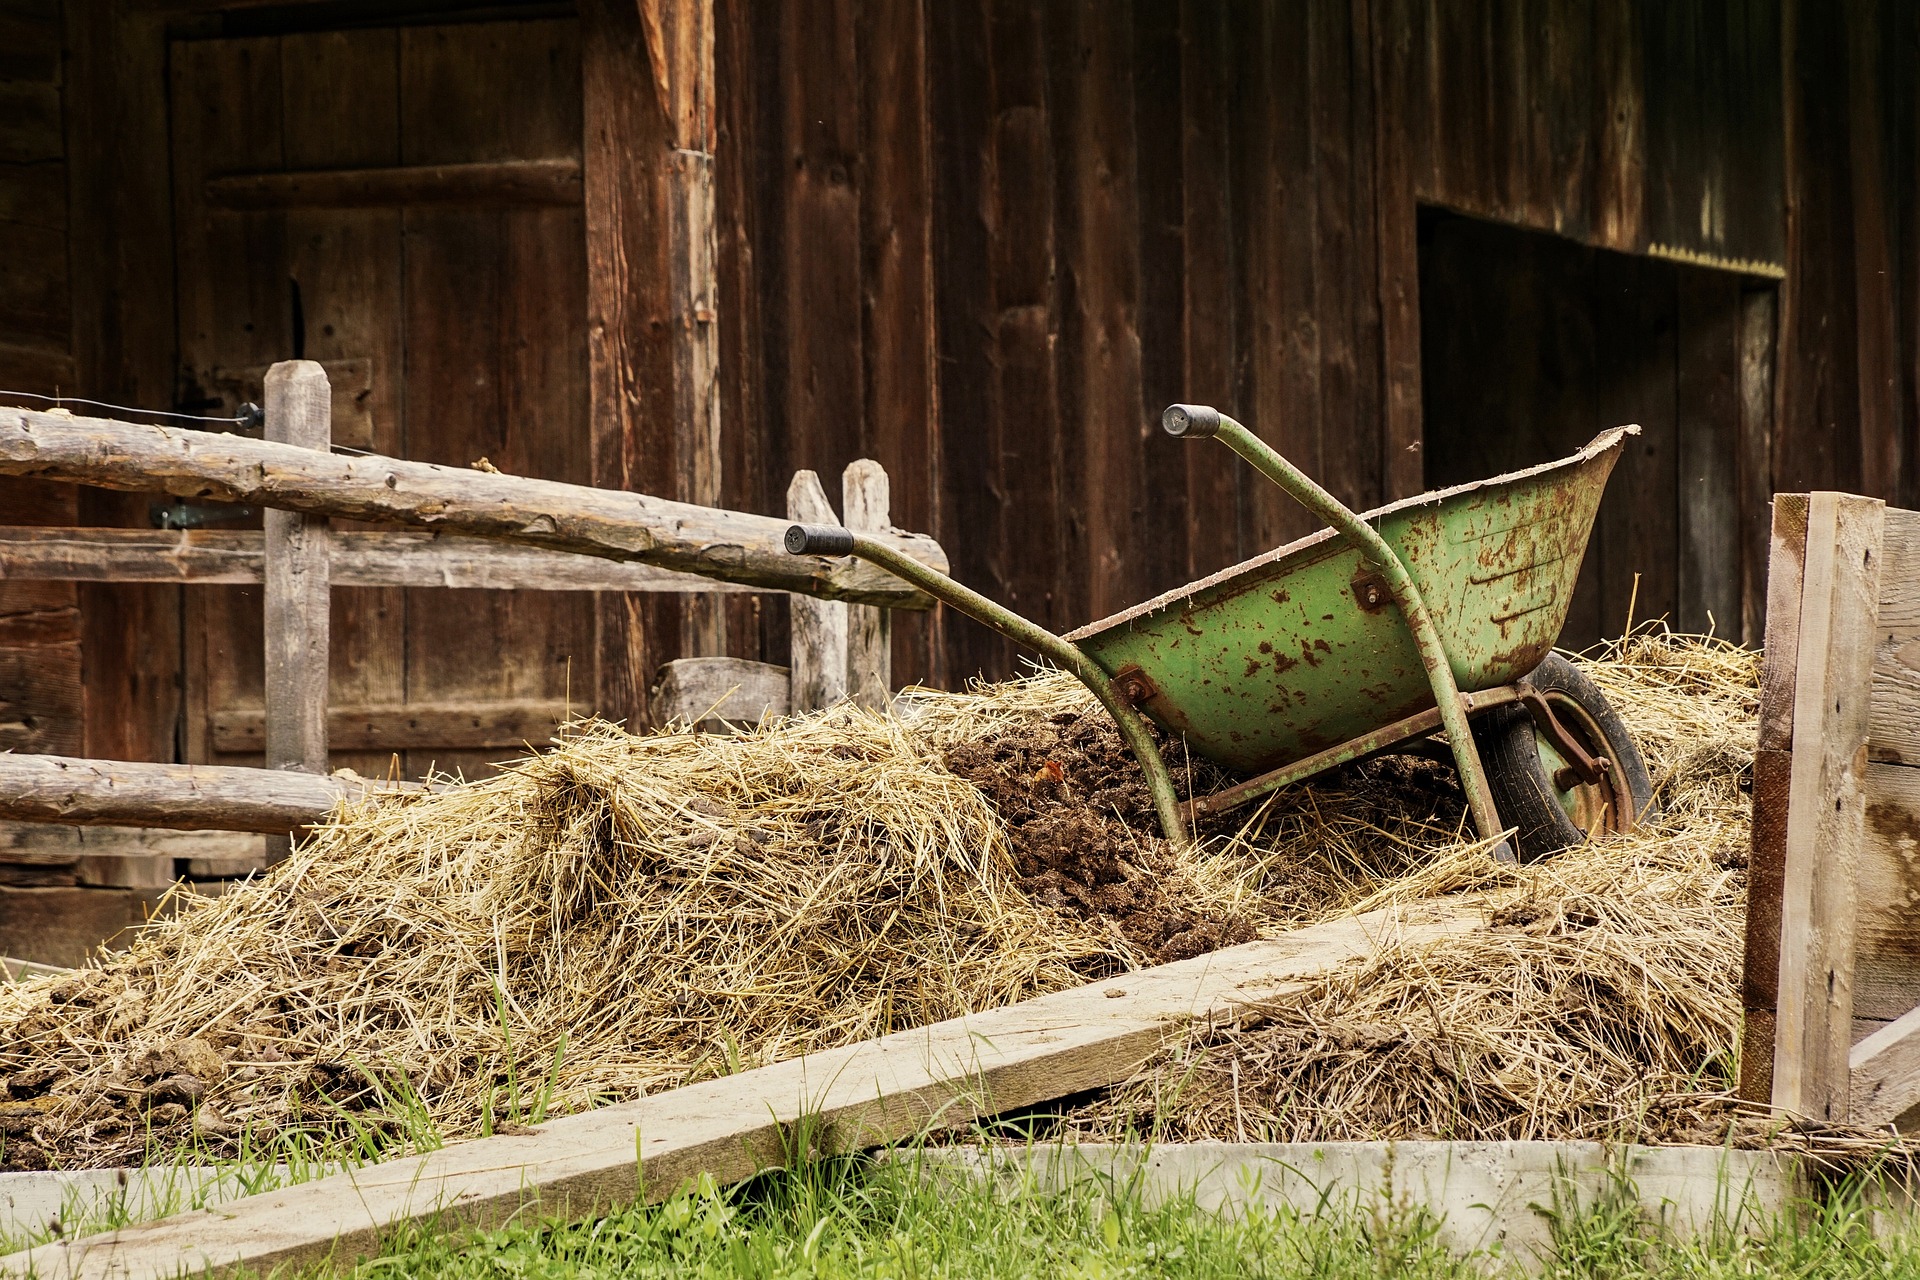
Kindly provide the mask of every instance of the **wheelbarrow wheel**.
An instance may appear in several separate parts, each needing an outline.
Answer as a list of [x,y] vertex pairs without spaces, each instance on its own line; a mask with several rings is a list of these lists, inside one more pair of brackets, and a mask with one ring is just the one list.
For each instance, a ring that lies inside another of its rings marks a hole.
[[1592,835],[1630,830],[1652,810],[1652,787],[1646,766],[1624,723],[1592,680],[1565,658],[1552,653],[1527,677],[1527,683],[1544,698],[1555,719],[1592,758],[1606,762],[1598,781],[1582,782],[1566,757],[1525,706],[1504,706],[1474,720],[1474,733],[1501,820],[1517,830],[1517,857],[1528,862],[1576,845]]

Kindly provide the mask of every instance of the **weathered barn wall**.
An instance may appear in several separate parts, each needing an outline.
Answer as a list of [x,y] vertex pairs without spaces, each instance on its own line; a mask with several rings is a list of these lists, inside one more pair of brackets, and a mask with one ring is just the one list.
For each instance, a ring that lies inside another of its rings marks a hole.
[[[1739,290],[1742,430],[1737,496],[1748,599],[1767,490],[1829,483],[1914,501],[1915,275],[1915,11],[1892,0],[1816,6],[1800,0],[1360,0],[1014,3],[1009,0],[715,0],[725,503],[778,512],[793,468],[835,476],[854,456],[878,456],[893,475],[895,521],[938,534],[962,577],[1053,626],[1079,623],[1304,530],[1308,519],[1217,449],[1160,437],[1157,410],[1174,397],[1212,400],[1242,416],[1352,503],[1369,504],[1423,487],[1419,211],[1435,207],[1555,234],[1596,249],[1701,259]],[[55,83],[61,59],[31,54],[64,19],[71,162],[72,279],[70,384],[127,403],[166,404],[177,389],[164,61],[168,29],[220,7],[70,0],[66,12],[18,0],[41,39],[18,39],[7,70]],[[667,141],[632,3],[582,0],[588,314],[596,481],[671,490],[680,470],[662,404],[668,324],[658,177],[639,156]],[[87,588],[80,593],[86,660],[85,746],[98,754],[165,758],[177,748],[180,593],[169,589]],[[675,604],[606,599],[595,606],[597,704],[620,715],[688,628]],[[1014,669],[1013,649],[967,621],[908,619],[897,630],[897,675],[946,682]],[[778,659],[785,643],[782,608],[730,605],[731,649]],[[88,493],[78,515],[105,524],[143,518],[144,500]]]
[[[68,169],[62,115],[62,32],[59,0],[25,0],[0,7],[0,247],[0,388],[43,394],[75,387],[70,318],[71,292],[68,262]],[[77,751],[81,738],[81,651],[76,589],[67,583],[0,583],[0,750]],[[0,481],[0,500],[10,523],[71,524],[77,498],[71,487]]]
[[[1740,333],[1772,332],[1772,279],[1787,263],[1781,57],[1794,16],[1767,0],[1700,0],[1690,4],[1436,0],[928,5],[828,0],[763,8],[720,0],[729,431],[756,451],[763,487],[798,465],[829,472],[865,452],[894,474],[900,520],[938,533],[962,577],[1052,626],[1088,620],[1304,530],[1307,518],[1216,450],[1157,437],[1157,410],[1172,398],[1208,399],[1240,415],[1349,502],[1365,505],[1422,488],[1418,214],[1427,205],[1557,234],[1593,247],[1706,262],[1758,298]],[[1013,669],[1012,649],[967,622],[948,619],[944,634],[903,626],[897,660],[903,673],[947,680]],[[1744,408],[1760,447],[1735,480],[1742,562],[1764,554],[1766,484],[1798,484],[1793,440],[1768,464],[1771,394]],[[1676,415],[1672,379],[1622,396],[1622,416]]]

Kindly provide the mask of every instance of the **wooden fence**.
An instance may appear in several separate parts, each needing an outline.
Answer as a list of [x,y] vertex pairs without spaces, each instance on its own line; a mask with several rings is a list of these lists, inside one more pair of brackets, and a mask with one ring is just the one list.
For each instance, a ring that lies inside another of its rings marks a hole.
[[1753,784],[1754,812],[1743,994],[1746,1022],[1742,1059],[1742,1096],[1815,1121],[1883,1127],[1920,1106],[1920,513],[1889,508],[1878,500],[1835,493],[1781,494],[1774,501],[1766,622],[1767,643]]
[[[134,829],[104,837],[0,828],[0,864],[84,864],[94,882],[147,890],[169,884],[180,863],[234,874],[259,864],[262,851],[226,832],[266,832],[269,848],[349,795],[408,786],[328,775],[328,748],[379,749],[383,724],[465,713],[456,707],[329,708],[329,595],[333,585],[686,593],[785,592],[793,595],[790,668],[717,656],[681,659],[662,667],[649,698],[654,721],[684,720],[712,729],[848,700],[879,707],[890,696],[889,610],[932,604],[912,586],[856,561],[790,556],[780,542],[788,521],[549,481],[330,451],[331,391],[319,364],[293,360],[268,372],[264,440],[44,412],[0,412],[0,473],[264,506],[263,531],[0,527],[0,578],[15,580],[265,585],[265,712],[230,714],[213,725],[223,750],[263,750],[267,769],[0,755],[0,820]],[[888,478],[879,464],[860,460],[843,475],[842,505],[850,526],[888,538],[912,555],[943,568],[946,556],[934,541],[890,528]],[[818,476],[802,470],[788,489],[788,519],[838,522]],[[413,529],[333,532],[330,516],[393,521]],[[542,706],[505,728],[551,724],[554,709]]]

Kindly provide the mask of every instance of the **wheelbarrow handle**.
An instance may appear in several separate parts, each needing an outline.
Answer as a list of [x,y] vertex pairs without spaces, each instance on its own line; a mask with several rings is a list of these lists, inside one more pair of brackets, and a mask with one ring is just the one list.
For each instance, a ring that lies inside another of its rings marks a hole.
[[923,563],[903,555],[889,545],[838,526],[815,524],[790,525],[782,541],[788,553],[798,555],[853,555],[877,565],[918,586],[937,599],[1020,644],[1041,653],[1078,678],[1111,714],[1124,740],[1144,768],[1156,811],[1166,837],[1179,849],[1191,843],[1171,777],[1143,717],[1117,689],[1105,671],[1075,645]]
[[1420,652],[1447,734],[1475,822],[1482,837],[1491,841],[1503,831],[1478,752],[1470,732],[1449,657],[1416,583],[1397,553],[1373,527],[1244,426],[1211,406],[1173,403],[1162,413],[1163,430],[1177,438],[1215,437],[1329,525],[1383,575]]

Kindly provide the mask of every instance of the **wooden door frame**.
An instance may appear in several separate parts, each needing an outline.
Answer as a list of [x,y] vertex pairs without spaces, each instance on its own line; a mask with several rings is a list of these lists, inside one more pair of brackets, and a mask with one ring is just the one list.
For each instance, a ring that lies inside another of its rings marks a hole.
[[[714,83],[713,0],[580,0],[593,483],[715,503],[719,496],[712,174]],[[99,399],[172,407],[180,348],[172,263],[175,238],[169,140],[168,43],[214,15],[274,8],[338,9],[335,0],[69,0],[64,17],[70,64],[65,92],[76,385]],[[84,740],[89,755],[176,760],[185,748],[184,596],[178,587],[82,586]],[[652,672],[682,651],[725,648],[717,614],[684,611],[673,597],[599,595],[595,607],[595,709],[643,723]],[[89,492],[82,497],[82,522],[125,525],[145,520],[146,497]],[[426,3],[406,17],[423,19],[475,10],[475,5]]]

